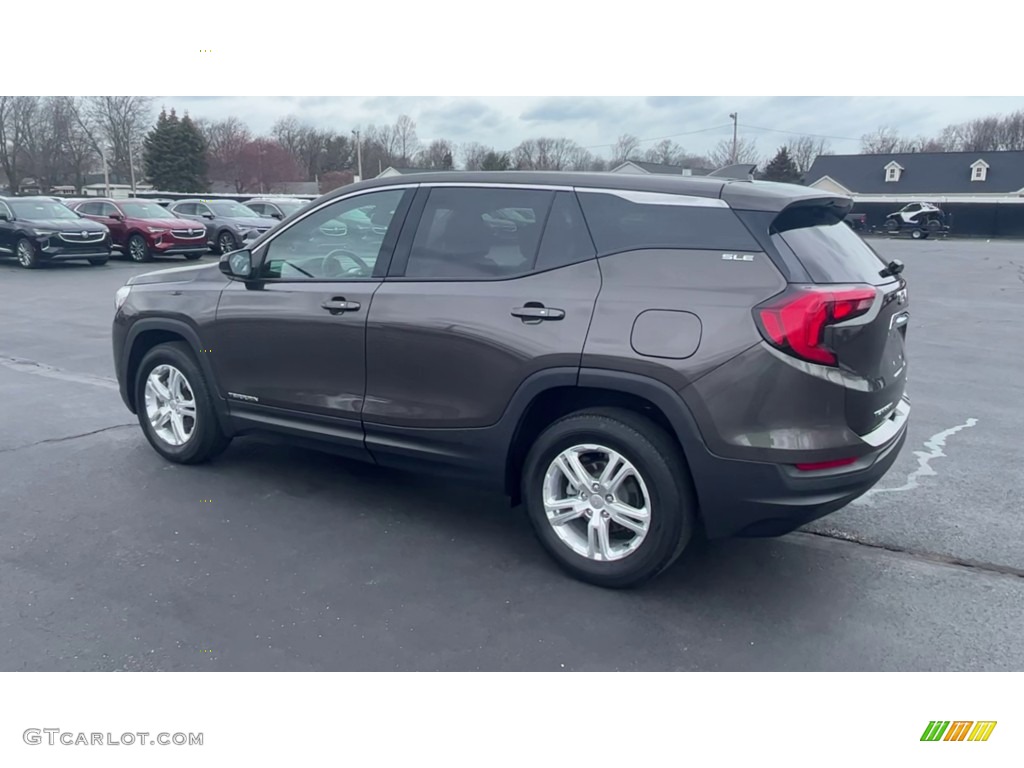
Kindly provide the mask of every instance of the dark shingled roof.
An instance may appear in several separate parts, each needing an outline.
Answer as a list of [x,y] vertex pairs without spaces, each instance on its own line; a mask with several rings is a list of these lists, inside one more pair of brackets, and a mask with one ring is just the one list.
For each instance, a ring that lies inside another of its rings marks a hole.
[[[827,176],[856,194],[901,195],[910,194],[932,195],[1013,193],[1024,188],[1024,151],[999,151],[993,152],[905,153],[870,155],[822,155],[817,158],[805,176],[805,183],[809,185]],[[989,164],[986,181],[972,181],[972,164],[979,159]],[[887,183],[885,167],[894,160],[903,168],[899,181]]]

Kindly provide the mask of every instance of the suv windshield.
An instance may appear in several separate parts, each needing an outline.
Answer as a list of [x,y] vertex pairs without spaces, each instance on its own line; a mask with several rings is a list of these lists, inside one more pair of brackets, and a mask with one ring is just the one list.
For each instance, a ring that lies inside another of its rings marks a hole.
[[20,219],[33,220],[76,219],[80,216],[59,202],[41,200],[8,200],[7,202],[16,217]]
[[206,203],[214,213],[221,216],[240,218],[260,218],[259,214],[246,206],[239,203],[231,202]]
[[125,216],[133,218],[148,219],[174,219],[173,214],[169,213],[166,209],[155,203],[147,203],[131,202],[121,204],[121,208]]

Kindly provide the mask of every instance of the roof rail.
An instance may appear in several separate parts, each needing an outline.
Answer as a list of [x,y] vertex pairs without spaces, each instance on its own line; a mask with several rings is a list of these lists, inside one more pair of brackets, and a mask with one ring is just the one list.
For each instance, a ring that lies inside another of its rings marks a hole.
[[734,164],[717,169],[708,174],[711,177],[727,178],[737,180],[754,180],[754,174],[757,168],[756,164]]

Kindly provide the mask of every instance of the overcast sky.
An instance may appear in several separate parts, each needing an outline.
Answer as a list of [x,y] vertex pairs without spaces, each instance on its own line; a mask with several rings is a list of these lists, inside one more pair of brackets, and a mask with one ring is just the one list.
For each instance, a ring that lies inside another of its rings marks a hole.
[[526,138],[566,136],[601,154],[623,132],[651,141],[670,137],[692,153],[702,153],[732,134],[729,112],[738,111],[741,135],[755,140],[762,155],[772,152],[793,134],[813,134],[828,137],[834,153],[857,152],[860,136],[886,124],[909,136],[937,134],[947,124],[1024,108],[1024,99],[1009,97],[604,97],[187,97],[157,97],[157,105],[215,120],[236,115],[258,133],[267,132],[277,119],[291,113],[319,127],[345,131],[361,125],[392,123],[403,113],[415,119],[420,140],[445,138],[457,143],[476,141],[507,150]]

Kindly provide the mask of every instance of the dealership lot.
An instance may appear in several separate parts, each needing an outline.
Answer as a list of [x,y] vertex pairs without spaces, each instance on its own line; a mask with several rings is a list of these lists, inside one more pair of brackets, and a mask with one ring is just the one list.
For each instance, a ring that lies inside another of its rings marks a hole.
[[902,456],[874,493],[803,531],[781,539],[724,542],[702,547],[649,587],[636,592],[610,593],[563,577],[536,545],[524,517],[498,497],[267,442],[241,439],[216,463],[195,468],[167,464],[152,451],[120,399],[113,378],[109,335],[113,293],[132,273],[161,267],[113,261],[104,269],[68,264],[31,272],[0,262],[0,291],[4,320],[0,353],[0,669],[6,670],[693,669],[1022,669],[1024,618],[1023,410],[1024,248],[1011,242],[880,240],[882,255],[905,260],[911,295],[910,360],[911,432]]

